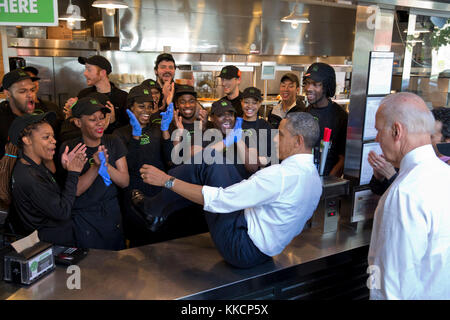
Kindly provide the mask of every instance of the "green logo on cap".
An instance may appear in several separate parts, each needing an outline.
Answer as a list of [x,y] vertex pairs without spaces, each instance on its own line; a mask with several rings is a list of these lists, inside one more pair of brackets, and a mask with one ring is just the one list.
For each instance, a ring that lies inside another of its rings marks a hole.
[[20,76],[27,76],[27,75],[23,70],[19,70],[18,73]]
[[156,83],[154,81],[150,81],[150,84],[153,85]]
[[229,104],[225,101],[222,101],[221,104],[222,106],[226,106]]
[[92,99],[90,100],[91,104],[99,104],[97,100],[96,99]]
[[249,93],[255,93],[255,90],[253,89],[248,90],[251,92]]
[[144,94],[147,94],[148,96],[149,92],[147,89],[145,89],[143,90]]
[[227,69],[222,69],[222,74],[223,74],[227,73]]
[[319,71],[318,70],[318,66],[316,65],[312,67],[314,68],[312,70],[315,72]]

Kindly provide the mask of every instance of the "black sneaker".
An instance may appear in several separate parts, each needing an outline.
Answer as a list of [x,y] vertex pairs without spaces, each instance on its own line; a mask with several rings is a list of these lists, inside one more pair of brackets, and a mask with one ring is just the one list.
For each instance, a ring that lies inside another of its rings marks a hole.
[[145,212],[145,208],[144,203],[145,195],[139,190],[135,189],[131,191],[131,200],[132,204],[135,209],[142,217],[146,224],[146,228],[153,232],[157,231],[165,222],[167,218],[155,216]]

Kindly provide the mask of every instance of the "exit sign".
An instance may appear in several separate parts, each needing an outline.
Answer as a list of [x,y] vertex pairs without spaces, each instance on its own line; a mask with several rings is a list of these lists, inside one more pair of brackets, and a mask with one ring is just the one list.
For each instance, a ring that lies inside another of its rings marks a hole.
[[27,26],[58,26],[58,9],[57,0],[0,0],[0,25]]

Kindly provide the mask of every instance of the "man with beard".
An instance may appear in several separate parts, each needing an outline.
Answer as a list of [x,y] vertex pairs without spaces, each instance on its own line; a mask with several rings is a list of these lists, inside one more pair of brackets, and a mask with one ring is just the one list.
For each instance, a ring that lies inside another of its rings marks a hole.
[[[88,87],[80,91],[77,96],[77,100],[87,96],[93,92],[97,92],[105,94],[108,98],[109,102],[106,106],[111,112],[109,116],[109,125],[105,132],[106,134],[110,134],[117,128],[127,125],[129,120],[126,113],[127,105],[127,92],[119,89],[111,82],[109,80],[108,75],[112,72],[112,67],[109,61],[101,55],[95,55],[88,58],[82,57],[77,58],[79,63],[85,65],[85,69],[84,73]],[[73,105],[72,99],[69,100],[65,107],[66,109]]]
[[241,104],[242,98],[242,94],[239,89],[239,85],[241,81],[241,72],[236,66],[232,65],[227,66],[223,67],[219,76],[222,80],[222,84],[225,95],[222,99],[225,99],[230,101],[237,113],[237,117],[242,117],[243,113]]
[[[309,105],[305,110],[319,120],[320,132],[320,139],[323,140],[324,128],[332,129],[330,138],[331,146],[326,161],[324,172],[324,176],[331,175],[340,177],[343,172],[345,155],[346,139],[348,115],[342,107],[330,100],[335,95],[336,83],[335,70],[329,65],[324,63],[314,63],[308,69],[304,77],[304,85]],[[320,142],[315,145],[316,153],[320,147]]]
[[154,69],[156,77],[156,81],[163,89],[165,83],[171,84],[174,80],[175,73],[176,67],[175,61],[172,55],[168,53],[163,53],[158,56],[156,60]]
[[33,114],[35,107],[35,86],[30,77],[26,72],[21,69],[16,69],[4,75],[2,82],[2,88],[6,96],[6,100],[0,103],[0,153],[2,157],[5,152],[5,146],[8,141],[8,131],[11,124],[16,117],[28,114]]
[[31,77],[31,79],[36,87],[35,92],[35,109],[34,114],[42,114],[46,112],[51,111],[55,112],[56,116],[56,120],[52,121],[55,122],[51,124],[54,130],[56,140],[59,141],[59,134],[61,125],[64,120],[64,114],[61,108],[57,105],[51,101],[42,99],[38,97],[39,89],[40,88],[39,83],[40,78],[38,76],[39,70],[32,66],[28,66],[22,69]]

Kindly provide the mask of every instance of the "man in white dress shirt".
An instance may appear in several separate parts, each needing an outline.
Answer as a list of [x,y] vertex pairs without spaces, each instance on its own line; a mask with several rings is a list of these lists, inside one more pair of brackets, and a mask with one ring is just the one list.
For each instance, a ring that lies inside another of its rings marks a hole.
[[291,114],[280,123],[279,133],[274,140],[278,144],[280,163],[258,171],[247,180],[241,179],[234,165],[219,164],[205,165],[182,165],[170,172],[172,177],[152,166],[145,165],[140,169],[144,182],[154,185],[167,187],[160,193],[167,195],[153,202],[151,209],[163,203],[165,213],[178,209],[177,204],[182,197],[203,206],[211,236],[218,250],[227,262],[241,268],[251,267],[269,260],[273,256],[280,254],[287,245],[302,231],[305,224],[316,208],[322,192],[322,183],[313,162],[312,148],[315,144],[319,136],[318,122],[310,114],[300,112]]
[[438,158],[433,149],[430,136],[434,130],[434,118],[421,98],[411,93],[396,93],[383,98],[376,114],[377,139],[387,160],[399,169],[398,176],[379,201],[374,218],[368,261],[374,272],[371,277],[370,299],[450,299],[450,195],[449,191],[450,167]]

